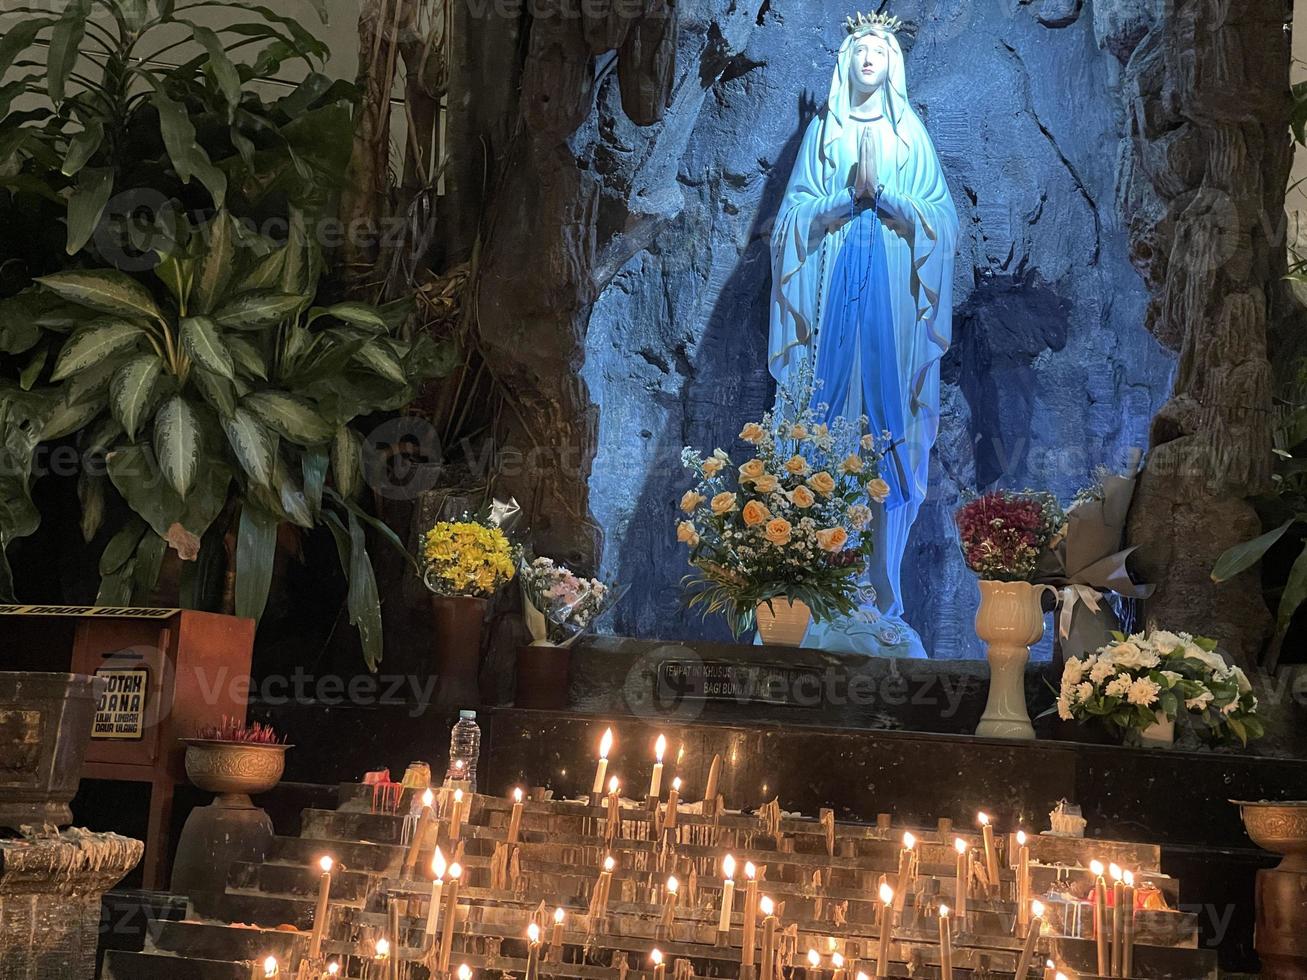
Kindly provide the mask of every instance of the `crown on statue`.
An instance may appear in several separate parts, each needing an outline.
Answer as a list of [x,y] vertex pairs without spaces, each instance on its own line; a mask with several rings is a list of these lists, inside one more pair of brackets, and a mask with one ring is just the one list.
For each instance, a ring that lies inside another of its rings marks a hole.
[[879,12],[867,15],[860,12],[853,16],[846,18],[845,27],[849,35],[857,37],[876,31],[896,34],[904,27],[904,22],[898,17],[887,13]]

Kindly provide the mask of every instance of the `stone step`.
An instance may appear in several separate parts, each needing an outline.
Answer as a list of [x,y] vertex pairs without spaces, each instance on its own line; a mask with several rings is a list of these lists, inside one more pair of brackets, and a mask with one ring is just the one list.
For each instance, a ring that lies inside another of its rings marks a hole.
[[217,918],[230,923],[241,925],[253,925],[271,929],[286,925],[302,930],[311,928],[315,902],[292,895],[267,894],[229,888],[217,903]]
[[254,963],[178,956],[170,953],[135,952],[111,950],[106,957],[100,980],[250,980],[254,967]]
[[294,962],[307,953],[309,936],[305,933],[282,930],[242,927],[210,922],[182,921],[158,924],[146,948],[146,952],[179,954],[189,958],[236,961],[261,961],[268,955],[276,956],[281,963]]
[[308,837],[277,837],[270,853],[271,859],[293,864],[299,863],[307,867],[317,867],[319,859],[325,854],[331,855],[338,863],[356,871],[386,872],[401,867],[404,855],[403,849],[393,844],[379,844],[340,840],[327,840]]
[[[311,902],[316,902],[322,875],[319,866],[268,861],[262,862],[237,862],[232,865],[227,888],[245,893],[256,893],[291,897]],[[334,904],[361,905],[384,879],[381,873],[351,870],[338,866],[332,872],[331,897]]]
[[389,814],[316,809],[310,808],[302,812],[302,837],[322,840],[360,841],[368,843],[398,844],[402,841],[403,818]]

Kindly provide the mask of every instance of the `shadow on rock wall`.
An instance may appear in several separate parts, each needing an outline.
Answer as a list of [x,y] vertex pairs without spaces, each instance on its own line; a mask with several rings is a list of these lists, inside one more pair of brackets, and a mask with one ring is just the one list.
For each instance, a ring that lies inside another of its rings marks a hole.
[[[910,619],[934,657],[980,656],[972,625],[977,590],[957,551],[950,515],[965,492],[976,487],[1049,487],[1065,500],[1092,479],[1097,466],[1120,464],[1130,446],[1145,444],[1148,421],[1166,396],[1174,359],[1143,329],[1146,290],[1126,257],[1126,233],[1114,219],[1120,122],[1112,55],[1097,48],[1089,19],[1076,4],[942,3],[896,3],[894,12],[921,26],[908,58],[909,93],[934,138],[960,215],[961,233],[955,285],[954,346],[943,363],[942,430],[932,461],[931,490],[911,539],[903,583]],[[684,151],[658,186],[604,190],[656,202],[669,214],[644,250],[624,266],[593,307],[586,344],[585,380],[600,409],[599,447],[590,482],[592,511],[606,532],[602,573],[634,586],[608,627],[618,633],[669,638],[724,637],[722,623],[700,621],[683,610],[679,581],[687,569],[684,549],[674,541],[675,506],[688,481],[678,462],[682,445],[741,452],[736,434],[771,403],[772,385],[765,368],[770,277],[769,232],[804,126],[825,95],[847,5],[783,0],[764,5],[747,45],[725,70],[695,119]],[[593,139],[595,160],[621,152],[630,132],[610,80],[599,85],[597,110],[580,140]]]

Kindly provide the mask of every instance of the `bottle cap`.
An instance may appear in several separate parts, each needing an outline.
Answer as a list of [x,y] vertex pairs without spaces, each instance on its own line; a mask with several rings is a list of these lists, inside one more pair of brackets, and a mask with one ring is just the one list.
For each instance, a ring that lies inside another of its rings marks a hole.
[[473,710],[468,710],[464,709],[459,712],[460,719],[476,719],[476,712]]

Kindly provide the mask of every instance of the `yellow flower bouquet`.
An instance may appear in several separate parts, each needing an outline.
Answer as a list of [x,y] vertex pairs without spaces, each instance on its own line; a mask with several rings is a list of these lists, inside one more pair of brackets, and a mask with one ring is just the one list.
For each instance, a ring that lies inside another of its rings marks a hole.
[[859,604],[859,580],[872,549],[873,505],[883,504],[892,491],[881,475],[881,466],[892,440],[889,433],[866,432],[868,419],[831,418],[826,404],[813,405],[810,370],[804,369],[794,392],[779,391],[777,409],[744,426],[738,437],[748,445],[747,459],[738,464],[720,447],[707,457],[687,446],[682,453],[682,464],[695,472],[698,482],[681,497],[676,537],[690,548],[689,562],[698,572],[686,577],[690,607],[725,616],[737,637],[753,627],[756,607],[777,598],[805,603],[817,620],[851,615]]
[[440,521],[427,531],[422,540],[422,559],[424,566],[424,582],[433,593],[450,596],[490,597],[503,585],[513,579],[516,569],[516,550],[500,526],[471,519],[457,521]]

